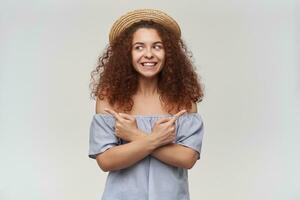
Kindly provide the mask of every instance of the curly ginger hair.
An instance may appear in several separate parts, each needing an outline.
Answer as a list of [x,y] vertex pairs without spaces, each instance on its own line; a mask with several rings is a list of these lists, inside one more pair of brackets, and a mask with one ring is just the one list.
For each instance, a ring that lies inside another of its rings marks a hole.
[[132,58],[131,54],[133,35],[139,28],[148,28],[155,29],[158,33],[162,40],[165,51],[165,62],[163,68],[158,75],[158,90],[163,107],[168,113],[177,112],[182,109],[190,109],[192,106],[192,102],[201,102],[203,98],[203,88],[200,83],[199,78],[191,61],[192,55],[188,50],[183,40],[161,25],[151,21],[141,21],[134,24],[122,32],[105,50],[102,56],[99,57],[97,67],[91,73],[91,81],[90,85],[92,98],[98,97],[100,100],[107,99],[111,106],[116,106],[116,110],[128,113],[131,111],[134,104],[132,97],[137,92],[138,86],[139,75],[134,68],[132,64]]

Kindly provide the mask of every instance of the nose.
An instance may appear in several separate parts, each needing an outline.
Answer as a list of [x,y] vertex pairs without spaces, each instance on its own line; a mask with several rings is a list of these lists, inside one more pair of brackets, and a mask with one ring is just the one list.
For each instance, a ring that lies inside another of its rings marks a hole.
[[149,49],[147,48],[144,55],[146,59],[147,58],[150,59],[154,56],[153,55],[151,48]]

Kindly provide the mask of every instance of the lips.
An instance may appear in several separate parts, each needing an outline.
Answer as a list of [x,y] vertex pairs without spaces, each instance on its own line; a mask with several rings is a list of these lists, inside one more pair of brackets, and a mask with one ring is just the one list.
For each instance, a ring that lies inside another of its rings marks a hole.
[[141,65],[145,67],[153,67],[158,63],[156,62],[141,62]]

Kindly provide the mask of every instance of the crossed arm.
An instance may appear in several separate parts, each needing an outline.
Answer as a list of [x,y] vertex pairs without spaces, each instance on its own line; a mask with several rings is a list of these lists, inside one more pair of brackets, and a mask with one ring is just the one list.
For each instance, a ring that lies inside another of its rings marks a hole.
[[[198,157],[198,153],[192,149],[179,144],[175,144],[173,143],[161,146],[151,137],[147,136],[146,134],[139,130],[139,134],[130,142],[125,144],[113,147],[98,155],[96,158],[98,164],[103,171],[112,171],[121,169],[126,168],[134,164],[143,159],[147,156],[150,155],[154,157],[164,163],[169,165],[182,168],[191,169],[194,165]],[[98,108],[104,106],[96,106],[96,113]]]
[[167,164],[172,166],[190,169],[192,168],[197,160],[198,153],[190,148],[177,144],[169,144],[161,147],[157,147],[156,142],[152,140],[147,136],[142,136],[142,133],[139,139],[128,143],[111,148],[96,157],[97,162],[100,167],[103,171],[110,171],[122,169],[130,166],[141,160],[147,156],[150,155]]

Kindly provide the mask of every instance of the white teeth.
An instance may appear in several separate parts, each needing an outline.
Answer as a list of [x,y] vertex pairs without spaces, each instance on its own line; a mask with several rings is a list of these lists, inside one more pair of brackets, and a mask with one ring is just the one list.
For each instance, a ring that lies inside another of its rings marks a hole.
[[153,66],[157,63],[142,63],[143,66]]

